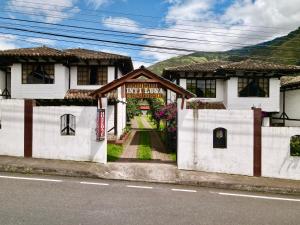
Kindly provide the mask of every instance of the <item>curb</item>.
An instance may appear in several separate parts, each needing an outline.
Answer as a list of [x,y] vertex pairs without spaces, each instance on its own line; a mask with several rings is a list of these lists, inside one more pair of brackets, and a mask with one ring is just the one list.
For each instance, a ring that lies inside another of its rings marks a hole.
[[[238,183],[223,182],[196,180],[187,180],[182,178],[182,174],[180,174],[182,171],[176,169],[174,177],[168,180],[166,179],[159,179],[156,177],[147,176],[149,177],[137,176],[134,174],[131,176],[126,176],[126,168],[122,175],[116,170],[107,166],[103,166],[100,171],[91,172],[92,167],[85,171],[79,170],[44,168],[46,167],[36,167],[13,165],[0,165],[0,172],[7,172],[25,174],[50,175],[87,178],[102,179],[114,180],[143,182],[172,184],[192,186],[212,188],[223,189],[237,190],[242,191],[247,191],[260,192],[281,194],[300,195],[300,188],[286,187],[275,187],[259,185],[253,185]],[[146,170],[142,172],[147,172]]]

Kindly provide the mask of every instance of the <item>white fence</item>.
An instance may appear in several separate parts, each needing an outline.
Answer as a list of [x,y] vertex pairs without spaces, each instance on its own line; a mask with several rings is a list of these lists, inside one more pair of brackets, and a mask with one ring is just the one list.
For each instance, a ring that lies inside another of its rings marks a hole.
[[[97,107],[59,106],[56,107],[33,107],[33,126],[32,131],[33,135],[32,144],[32,154],[33,158],[39,158],[84,161],[90,161],[106,163],[107,159],[107,138],[103,141],[96,141]],[[24,100],[0,100],[0,118],[1,122],[0,137],[0,155],[17,156],[24,156]],[[76,120],[75,135],[61,135],[61,116],[65,114],[71,114],[75,116]],[[107,115],[106,117],[106,128],[107,126]],[[106,107],[106,102],[102,105]]]
[[[97,107],[75,107],[61,106],[59,107],[33,107],[33,145],[32,154],[33,158],[59,159],[66,160],[88,161],[101,162],[106,163],[106,141],[96,142],[96,135]],[[61,116],[65,114],[71,114],[75,116],[76,120],[75,135],[71,136],[61,135]]]
[[[250,110],[202,110],[182,109],[178,108],[178,165],[179,169],[195,170],[211,172],[218,172],[234,174],[253,175],[253,112]],[[227,129],[227,148],[213,148],[213,130],[220,127]]]
[[[254,119],[252,110],[203,110],[181,109],[179,103],[178,114],[178,165],[179,169],[193,170],[211,172],[229,173],[230,174],[253,175],[254,159]],[[300,156],[291,156],[290,149],[290,138],[295,135],[300,135],[300,127],[262,127],[261,164],[261,172],[263,177],[269,177],[300,180]],[[227,131],[227,144],[226,148],[213,148],[213,130],[216,128],[225,128]]]
[[290,138],[295,135],[300,135],[300,127],[263,127],[262,130],[262,176],[269,177],[283,178],[300,180],[300,156],[290,156]]
[[0,155],[19,156],[24,156],[24,100],[0,100],[0,121],[1,125],[0,132]]

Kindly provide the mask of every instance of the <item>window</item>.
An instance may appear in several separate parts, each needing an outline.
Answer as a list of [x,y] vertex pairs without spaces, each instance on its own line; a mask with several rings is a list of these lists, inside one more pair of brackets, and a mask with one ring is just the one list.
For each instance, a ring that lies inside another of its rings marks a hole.
[[70,114],[66,114],[62,116],[61,117],[61,135],[75,135],[76,121],[76,117],[74,115]]
[[227,130],[224,128],[217,128],[213,130],[213,148],[227,148]]
[[292,136],[290,140],[290,155],[293,156],[300,156],[300,135],[294,135],[296,136]]
[[196,79],[188,79],[186,80],[187,84],[187,90],[197,95],[197,97],[211,98],[215,98],[216,96],[216,80],[212,80]]
[[107,84],[107,67],[101,66],[79,66],[77,70],[77,84],[80,85],[103,85]]
[[22,64],[22,84],[53,84],[54,82],[54,64]]
[[238,78],[238,89],[239,97],[269,97],[269,79],[267,78]]

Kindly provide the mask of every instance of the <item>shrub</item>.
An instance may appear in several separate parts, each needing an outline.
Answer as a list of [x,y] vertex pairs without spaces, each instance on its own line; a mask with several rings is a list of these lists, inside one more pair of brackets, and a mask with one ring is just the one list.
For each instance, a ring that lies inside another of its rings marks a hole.
[[300,156],[300,135],[294,135],[296,136],[292,136],[290,142],[290,152],[291,156]]

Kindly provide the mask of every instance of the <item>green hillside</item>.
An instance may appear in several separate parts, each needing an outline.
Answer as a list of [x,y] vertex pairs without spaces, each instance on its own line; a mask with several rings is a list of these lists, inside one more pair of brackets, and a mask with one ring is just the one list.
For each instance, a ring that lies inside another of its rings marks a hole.
[[286,36],[280,37],[268,42],[263,43],[239,49],[222,52],[198,52],[184,56],[170,58],[170,59],[157,63],[149,67],[149,69],[158,74],[162,74],[163,68],[182,65],[189,64],[195,62],[200,62],[212,60],[222,60],[239,61],[244,59],[251,58],[262,60],[271,61],[278,63],[289,64],[293,64],[300,65],[300,27],[298,29],[290,33]]

